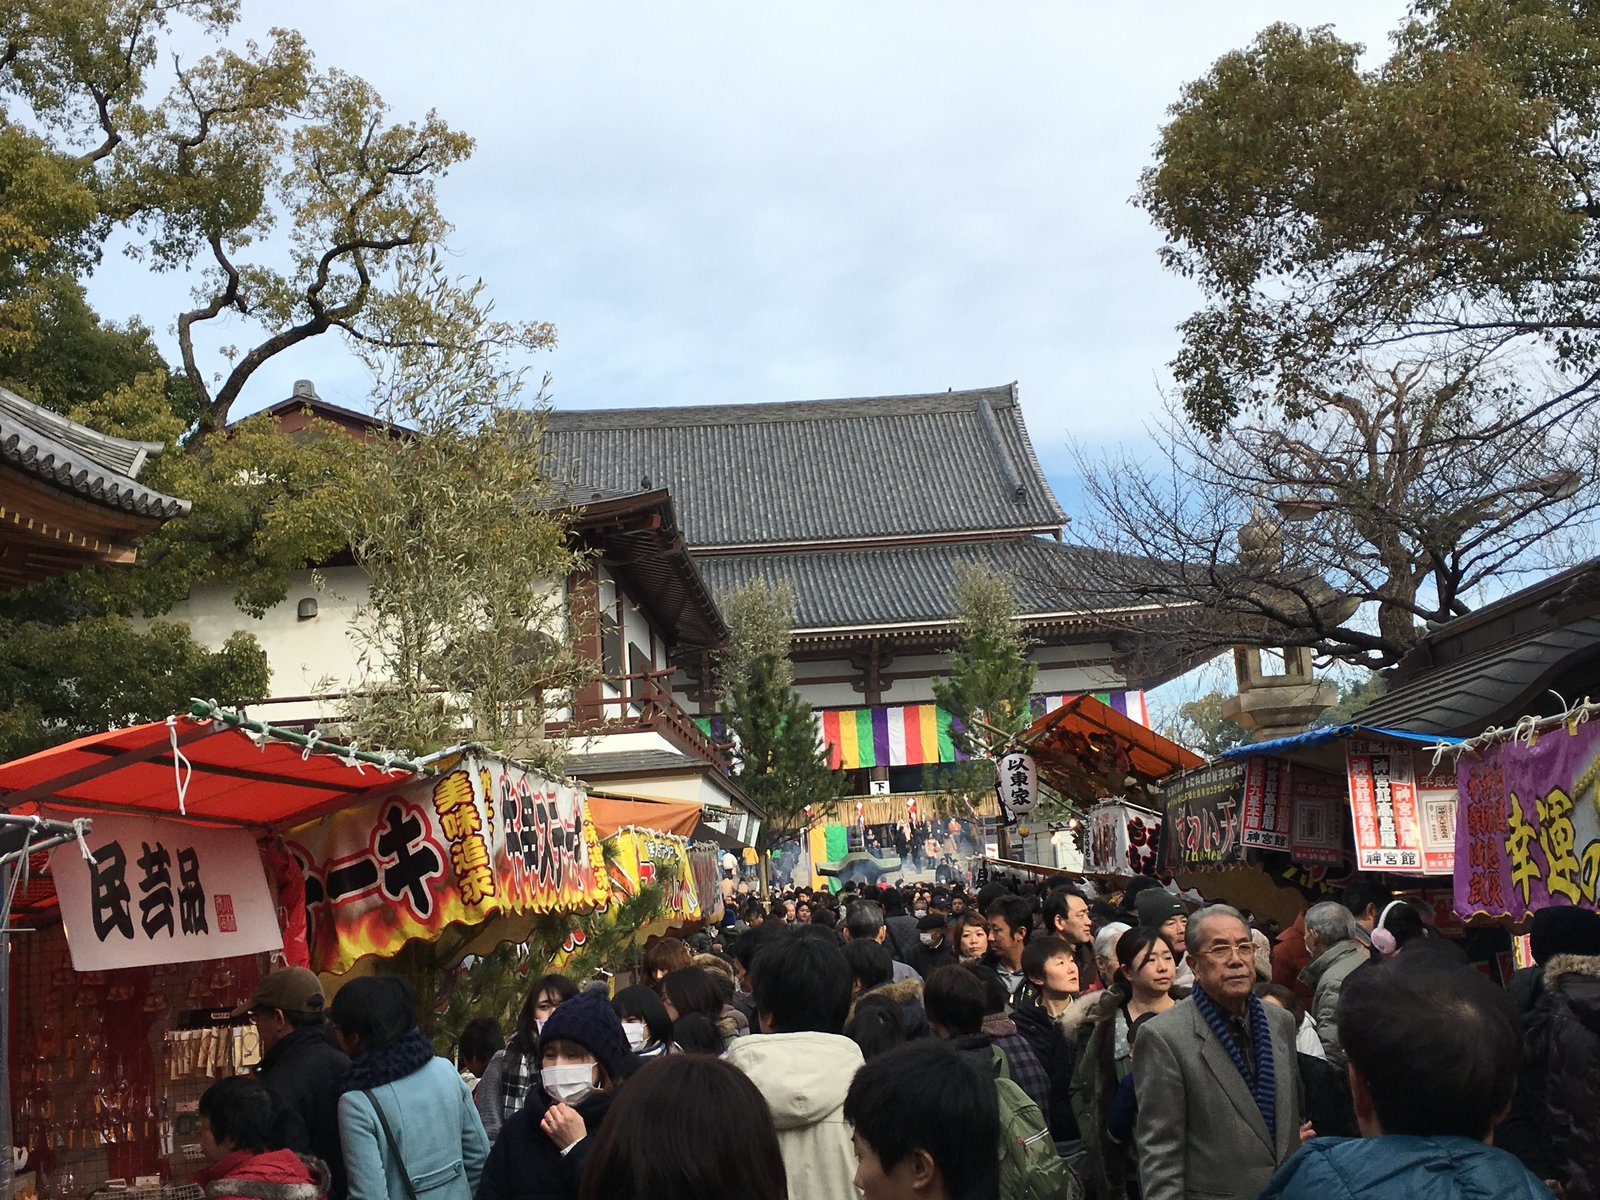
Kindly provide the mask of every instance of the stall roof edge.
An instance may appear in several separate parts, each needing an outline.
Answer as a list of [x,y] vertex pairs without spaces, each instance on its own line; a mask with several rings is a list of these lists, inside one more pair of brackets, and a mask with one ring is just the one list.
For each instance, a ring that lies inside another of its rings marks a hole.
[[1307,730],[1301,733],[1268,741],[1237,746],[1224,751],[1219,755],[1220,759],[1233,760],[1270,755],[1278,755],[1300,749],[1309,748],[1360,735],[1372,735],[1428,745],[1459,744],[1463,738],[1357,724],[1343,724]]

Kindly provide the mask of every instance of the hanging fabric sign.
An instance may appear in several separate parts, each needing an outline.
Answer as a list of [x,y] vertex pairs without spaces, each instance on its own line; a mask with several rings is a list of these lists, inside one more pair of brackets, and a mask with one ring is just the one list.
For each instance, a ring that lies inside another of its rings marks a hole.
[[[1358,869],[1418,874],[1451,874],[1454,857],[1454,794],[1443,790],[1441,778],[1427,773],[1420,788],[1413,749],[1390,742],[1351,739],[1346,745],[1347,774]],[[1421,752],[1431,765],[1432,750]]]
[[1098,806],[1089,813],[1090,830],[1085,869],[1089,873],[1125,876],[1136,875],[1153,875],[1157,872],[1162,819],[1159,815],[1126,803],[1110,802]]
[[419,778],[290,833],[285,841],[305,872],[313,970],[338,973],[366,954],[393,955],[411,938],[432,939],[451,924],[477,925],[495,915],[589,909],[605,902],[609,892],[582,790],[526,767],[491,756],[466,756],[441,774]]
[[74,970],[85,972],[225,958],[281,949],[283,944],[274,901],[253,835],[246,830],[217,828],[158,818],[95,815],[87,843],[95,862],[86,862],[76,842],[50,850],[50,862]]
[[1543,734],[1531,743],[1513,740],[1461,755],[1456,765],[1460,802],[1456,833],[1456,860],[1464,865],[1454,878],[1454,907],[1463,918],[1478,913],[1519,919],[1550,904],[1600,908],[1600,733],[1600,722],[1587,722],[1570,733],[1560,728]]
[[1346,831],[1347,782],[1345,778],[1306,767],[1296,767],[1290,779],[1292,826],[1291,858],[1295,863],[1333,866],[1353,859]]
[[1242,795],[1245,771],[1242,763],[1214,763],[1169,777],[1163,784],[1167,799],[1162,841],[1163,868],[1171,872],[1227,866],[1244,861],[1244,847],[1241,840]]
[[1290,796],[1292,769],[1290,763],[1272,757],[1260,756],[1247,759],[1244,786],[1244,806],[1241,830],[1241,841],[1244,846],[1286,851],[1290,846],[1292,830],[1292,806]]
[[716,922],[722,918],[724,904],[721,874],[721,861],[723,853],[719,846],[709,843],[696,843],[689,847],[688,856],[701,916],[708,922]]
[[1034,759],[1025,753],[1013,752],[1002,756],[997,763],[997,791],[1003,806],[1015,816],[1027,816],[1032,814],[1037,806],[1038,792],[1038,771]]

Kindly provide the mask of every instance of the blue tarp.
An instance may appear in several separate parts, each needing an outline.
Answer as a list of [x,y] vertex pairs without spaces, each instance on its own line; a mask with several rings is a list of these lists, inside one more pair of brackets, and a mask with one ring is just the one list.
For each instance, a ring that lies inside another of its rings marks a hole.
[[1360,736],[1385,738],[1428,745],[1459,744],[1462,738],[1379,727],[1350,724],[1311,729],[1303,733],[1269,741],[1238,746],[1222,752],[1219,758],[1232,760],[1261,756],[1285,756],[1299,750],[1311,748],[1339,740]]

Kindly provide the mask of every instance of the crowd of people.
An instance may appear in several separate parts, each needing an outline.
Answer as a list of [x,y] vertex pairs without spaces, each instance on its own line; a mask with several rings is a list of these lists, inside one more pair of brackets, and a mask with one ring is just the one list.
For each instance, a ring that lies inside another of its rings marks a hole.
[[316,975],[293,967],[267,975],[248,1007],[265,1049],[257,1077],[222,1080],[202,1100],[207,1195],[265,1200],[702,1200],[1077,1200],[1536,1197],[1600,1200],[1600,915],[1566,906],[1535,915],[1532,966],[1502,988],[1435,931],[1427,908],[1361,880],[1337,899],[1310,905],[1287,930],[1224,904],[1191,906],[1154,880],[1139,880],[1115,898],[1025,885],[849,888],[837,895],[798,889],[689,941],[660,937],[645,948],[639,983],[615,991],[548,973],[530,985],[508,1040],[492,1014],[463,1029],[455,1065],[438,1056],[419,1028],[413,989],[394,975],[352,979],[326,1003]]

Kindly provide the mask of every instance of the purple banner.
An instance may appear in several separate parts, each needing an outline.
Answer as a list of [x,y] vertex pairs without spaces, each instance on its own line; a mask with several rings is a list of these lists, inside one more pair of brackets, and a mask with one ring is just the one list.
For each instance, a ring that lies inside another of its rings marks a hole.
[[1459,808],[1456,827],[1455,908],[1462,918],[1479,913],[1519,919],[1543,907],[1565,904],[1596,908],[1600,869],[1600,723],[1589,722],[1570,732],[1561,727],[1545,732],[1532,743],[1509,742],[1460,756],[1457,765]]

